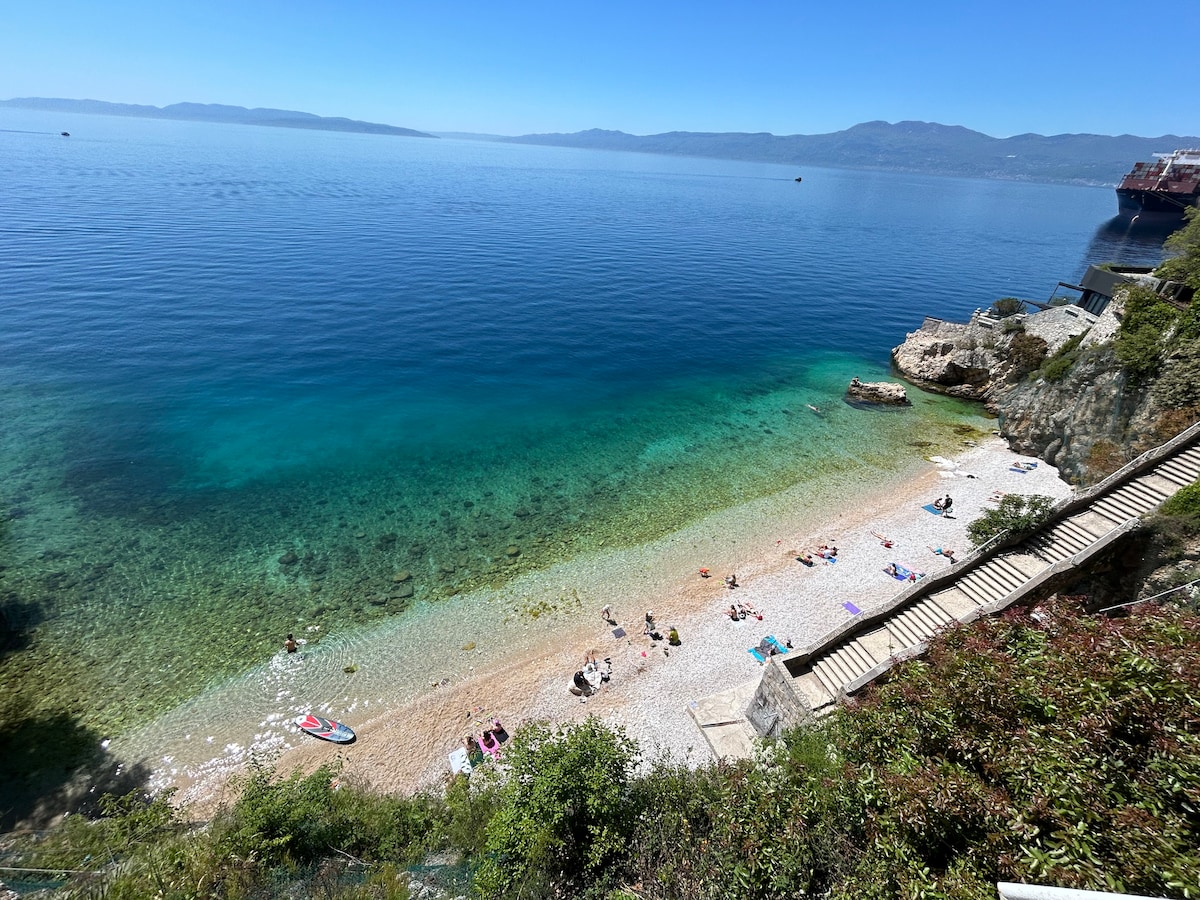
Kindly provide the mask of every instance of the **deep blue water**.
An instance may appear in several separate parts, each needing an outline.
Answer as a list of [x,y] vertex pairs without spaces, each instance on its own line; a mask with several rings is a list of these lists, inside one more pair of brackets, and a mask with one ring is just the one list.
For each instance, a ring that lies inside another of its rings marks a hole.
[[[477,143],[6,111],[0,111],[0,405],[9,565],[0,575],[14,620],[54,624],[57,636],[122,635],[132,613],[145,622],[137,659],[152,670],[165,631],[192,617],[261,623],[264,603],[280,615],[244,640],[263,649],[294,621],[398,615],[409,599],[391,594],[395,569],[411,569],[418,599],[435,598],[618,537],[637,540],[827,468],[883,466],[896,449],[972,413],[962,405],[926,398],[914,419],[867,417],[838,403],[848,377],[886,375],[890,350],[927,315],[959,320],[1003,295],[1046,300],[1059,280],[1076,281],[1088,261],[1157,262],[1157,245],[1112,225],[1113,190]],[[241,644],[210,663],[218,673],[247,655]],[[820,421],[802,414],[808,402],[828,411]],[[46,659],[63,666],[63,651],[47,644]],[[148,675],[141,689],[173,689]]]

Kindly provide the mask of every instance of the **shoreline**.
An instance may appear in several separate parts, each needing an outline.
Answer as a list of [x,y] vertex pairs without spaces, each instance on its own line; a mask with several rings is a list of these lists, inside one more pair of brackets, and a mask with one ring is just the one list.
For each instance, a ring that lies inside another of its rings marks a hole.
[[[126,759],[137,746],[163,752],[137,754],[155,772],[151,788],[178,787],[177,802],[202,816],[226,795],[228,782],[253,758],[273,762],[281,773],[337,763],[346,777],[381,791],[408,792],[440,786],[448,774],[447,754],[460,743],[474,708],[483,707],[513,731],[525,721],[577,722],[594,713],[608,725],[625,727],[648,757],[663,753],[699,765],[714,756],[687,709],[690,702],[759,677],[762,668],[747,651],[769,633],[800,648],[819,639],[852,615],[841,604],[848,600],[866,613],[904,588],[882,570],[892,560],[924,573],[949,565],[929,545],[967,553],[966,526],[983,512],[993,491],[1046,494],[1058,500],[1072,491],[1045,462],[1024,475],[1008,468],[1021,458],[994,436],[949,458],[918,459],[881,478],[831,485],[820,495],[794,489],[713,515],[663,539],[632,549],[590,555],[517,580],[484,598],[458,598],[389,633],[326,639],[299,660],[279,654],[261,672],[184,705],[133,740],[116,741],[113,750]],[[359,738],[352,745],[333,745],[296,735],[289,712],[277,711],[300,696],[331,698],[303,708],[352,724]],[[201,742],[185,729],[201,730],[216,710],[240,705],[261,715],[260,729],[248,745],[217,727]],[[569,693],[566,683],[591,651],[613,662],[613,679],[585,701]],[[839,563],[804,567],[790,551],[814,550],[821,542],[839,546]],[[641,633],[646,610],[654,610],[658,630],[679,629],[681,647],[652,642]],[[931,515],[921,507],[949,491],[955,498],[955,518]],[[725,613],[731,602],[751,602],[763,616],[733,623]],[[616,640],[598,612],[607,602],[628,636]],[[473,617],[455,633],[454,623],[470,602]],[[722,576],[735,571],[741,587],[726,589]],[[871,532],[882,532],[897,543],[886,549]],[[700,578],[699,567],[709,567],[713,577]],[[394,649],[402,639],[411,652]]]

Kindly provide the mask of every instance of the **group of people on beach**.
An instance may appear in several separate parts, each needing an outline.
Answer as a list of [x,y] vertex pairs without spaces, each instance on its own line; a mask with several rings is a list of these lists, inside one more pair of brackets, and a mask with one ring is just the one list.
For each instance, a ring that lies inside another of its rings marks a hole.
[[762,614],[748,601],[731,605],[726,613],[732,621],[739,621],[751,616],[761,621],[763,618]]

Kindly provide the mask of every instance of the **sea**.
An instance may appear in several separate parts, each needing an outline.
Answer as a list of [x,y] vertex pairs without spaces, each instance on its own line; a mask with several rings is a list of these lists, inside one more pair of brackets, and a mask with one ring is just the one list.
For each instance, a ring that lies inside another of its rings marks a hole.
[[960,321],[1004,296],[1045,302],[1095,262],[1157,263],[1162,242],[1116,222],[1112,187],[1065,186],[475,142],[6,110],[0,110],[0,609],[6,627],[0,657],[0,709],[32,734],[70,725],[84,744],[130,733],[249,673],[267,671],[293,631],[316,653],[345,635],[398,634],[449,602],[469,621],[473,599],[530,574],[661,539],[703,519],[792,490],[816,495],[880,478],[995,426],[979,407],[912,389],[913,407],[898,413],[856,408],[843,400],[849,379],[892,379],[889,351],[928,316]]

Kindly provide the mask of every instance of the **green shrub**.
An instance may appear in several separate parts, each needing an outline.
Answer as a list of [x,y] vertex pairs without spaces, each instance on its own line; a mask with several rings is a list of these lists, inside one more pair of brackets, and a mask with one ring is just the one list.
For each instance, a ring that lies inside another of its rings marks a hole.
[[989,310],[990,314],[999,318],[1006,318],[1024,312],[1026,307],[1024,301],[1014,297],[1003,297],[993,302]]
[[996,509],[989,510],[968,525],[967,531],[974,545],[978,547],[995,537],[1006,532],[1017,535],[1031,531],[1047,519],[1054,505],[1053,498],[1041,495],[1029,495],[1007,494],[1002,498]]
[[1074,366],[1081,354],[1079,348],[1087,332],[1085,331],[1070,338],[1062,344],[1054,354],[1044,361],[1036,375],[1048,381],[1058,382],[1064,379]]
[[1183,487],[1163,503],[1160,509],[1161,514],[1172,516],[1184,516],[1200,521],[1200,481]]
[[1048,350],[1048,346],[1045,340],[1039,337],[1023,333],[1015,334],[1009,343],[1008,358],[1013,367],[1013,375],[1020,378],[1041,366],[1046,357]]
[[1177,309],[1163,301],[1149,288],[1139,285],[1128,287],[1124,293],[1124,314],[1114,342],[1115,353],[1123,369],[1136,379],[1149,378],[1156,374],[1162,365],[1164,356],[1170,349],[1169,341],[1174,335],[1179,317]]
[[499,794],[499,808],[488,827],[486,857],[476,875],[476,886],[485,897],[577,895],[583,885],[605,884],[614,866],[626,856],[637,813],[629,798],[629,786],[638,761],[637,745],[620,728],[610,729],[593,716],[580,724],[554,729],[542,722],[524,726],[514,737],[504,756],[510,773]]

